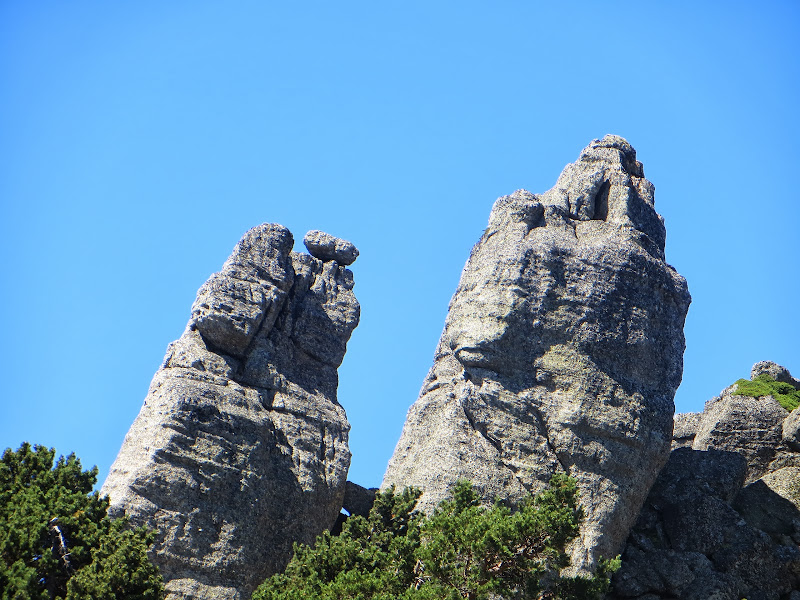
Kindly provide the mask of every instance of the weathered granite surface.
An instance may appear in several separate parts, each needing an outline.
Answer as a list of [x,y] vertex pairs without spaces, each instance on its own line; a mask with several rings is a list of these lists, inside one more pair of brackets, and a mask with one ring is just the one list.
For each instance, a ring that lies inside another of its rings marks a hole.
[[[790,414],[769,396],[755,398],[733,394],[737,386],[731,386],[706,404],[704,412],[676,415],[673,447],[677,447],[652,489],[626,545],[621,570],[614,576],[612,599],[661,600],[793,600],[800,595],[800,452],[790,443],[797,410]],[[752,379],[765,372],[788,383],[795,382],[786,368],[766,361],[753,366]],[[681,447],[694,436],[693,446]]]
[[[795,424],[799,422],[797,410],[790,414],[771,396],[756,398],[735,394],[738,387],[734,384],[725,389],[719,396],[708,401],[700,418],[692,444],[695,450],[717,449],[738,452],[747,459],[748,469],[747,484],[752,483],[767,473],[783,466],[800,465],[800,461],[794,448]],[[751,371],[751,380],[765,372],[776,380],[785,382],[800,388],[800,382],[793,378],[787,368],[768,361],[762,361],[754,365]],[[686,418],[676,414],[676,419]]]
[[[749,467],[744,456],[735,452],[715,450],[700,451],[680,447],[673,452],[647,499],[622,557],[622,567],[613,578],[613,599],[662,600],[779,600],[798,588],[800,577],[800,537],[777,540],[758,528],[756,517],[742,518],[749,513],[735,504]],[[762,484],[747,503],[773,507],[784,499]],[[789,502],[778,510],[783,511],[782,520],[791,523],[800,513]]]
[[646,178],[633,148],[621,137],[608,136],[585,147],[576,163],[568,165],[553,188],[540,196],[522,190],[496,200],[487,228],[470,255],[453,299],[432,367],[409,414],[382,485],[415,485],[425,490],[418,507],[429,511],[445,497],[458,478],[470,478],[487,502],[496,497],[514,500],[543,488],[554,472],[566,471],[577,479],[587,518],[571,558],[578,568],[588,567],[599,557],[617,555],[655,478],[668,457],[673,427],[674,393],[681,380],[684,345],[683,326],[690,299],[685,280],[664,260],[665,227],[654,207],[654,187]]
[[767,374],[773,379],[780,382],[787,383],[800,390],[800,380],[793,377],[787,368],[772,361],[761,361],[754,364],[751,370],[751,380],[762,374]]
[[[294,541],[308,542],[333,525],[342,506],[350,457],[348,442],[349,425],[343,408],[337,403],[338,368],[344,356],[346,344],[359,319],[359,306],[353,294],[353,274],[328,255],[325,261],[292,251],[293,239],[288,228],[266,223],[247,232],[219,272],[211,276],[199,291],[184,335],[170,346],[101,492],[110,496],[112,514],[128,514],[134,524],[156,528],[157,538],[152,557],[164,576],[169,599],[245,599],[266,576],[284,569]],[[353,245],[334,238],[334,247]]]

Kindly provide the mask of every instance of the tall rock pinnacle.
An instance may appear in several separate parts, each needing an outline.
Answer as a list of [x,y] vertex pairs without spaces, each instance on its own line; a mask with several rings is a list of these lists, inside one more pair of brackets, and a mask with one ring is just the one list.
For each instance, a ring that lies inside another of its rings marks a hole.
[[470,254],[451,304],[432,367],[408,416],[382,485],[416,485],[424,490],[419,507],[431,511],[460,477],[471,480],[487,502],[495,498],[515,500],[542,489],[554,472],[567,472],[577,480],[587,518],[572,553],[573,565],[579,570],[593,565],[599,556],[612,557],[619,552],[649,490],[669,454],[674,412],[673,396],[681,380],[684,348],[683,324],[690,300],[685,280],[664,260],[665,227],[654,207],[654,187],[645,177],[631,144],[618,136],[608,136],[585,147],[578,161],[567,166],[552,189],[539,196],[522,190],[496,200],[485,232]]
[[[351,455],[348,448],[349,425],[343,408],[337,403],[338,368],[344,356],[347,341],[359,320],[359,306],[353,294],[353,274],[335,259],[342,254],[350,264],[359,253],[351,243],[314,231],[308,247],[314,256],[292,252],[292,234],[281,225],[265,224],[248,231],[225,263],[199,290],[190,320],[181,338],[171,344],[101,492],[110,496],[112,514],[128,514],[134,524],[151,526],[158,533],[152,557],[165,578],[169,600],[196,599],[244,600],[267,575],[281,571],[290,558],[294,541],[308,543],[334,524],[341,507]],[[320,238],[336,251],[315,252]]]

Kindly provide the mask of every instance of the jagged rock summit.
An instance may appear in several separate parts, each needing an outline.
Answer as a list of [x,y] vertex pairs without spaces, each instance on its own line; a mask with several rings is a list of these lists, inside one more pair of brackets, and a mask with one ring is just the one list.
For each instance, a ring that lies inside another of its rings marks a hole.
[[[134,524],[151,526],[158,533],[152,556],[164,576],[169,599],[245,600],[265,577],[283,569],[291,556],[293,541],[309,543],[321,532],[332,527],[342,507],[350,458],[348,443],[349,424],[337,398],[338,372],[349,337],[359,321],[359,306],[353,294],[353,275],[342,265],[352,263],[358,253],[352,244],[320,232],[310,232],[312,255],[292,252],[293,237],[286,227],[265,223],[246,232],[222,268],[200,288],[184,335],[171,344],[100,493],[110,495],[112,515],[128,514]],[[315,242],[331,251],[313,252]]]
[[674,414],[673,396],[682,376],[684,343],[683,326],[690,299],[685,280],[664,261],[665,227],[654,207],[654,187],[646,178],[632,146],[621,137],[607,136],[585,147],[578,161],[567,166],[552,189],[539,196],[522,190],[496,200],[487,229],[470,254],[453,298],[432,367],[408,416],[382,485],[415,485],[424,490],[419,506],[429,512],[459,478],[470,479],[488,503],[494,497],[514,500],[543,488],[554,472],[567,472],[577,479],[587,517],[571,557],[577,569],[589,567],[601,556],[612,557],[619,552],[649,490],[669,454]]

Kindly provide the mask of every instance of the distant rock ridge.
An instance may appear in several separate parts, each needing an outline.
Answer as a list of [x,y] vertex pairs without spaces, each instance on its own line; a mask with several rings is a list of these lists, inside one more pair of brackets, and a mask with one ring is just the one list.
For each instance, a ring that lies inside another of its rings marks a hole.
[[471,252],[454,295],[432,367],[411,409],[384,478],[383,487],[415,485],[425,490],[418,506],[428,512],[445,497],[458,478],[470,479],[487,503],[496,497],[513,501],[544,487],[554,472],[567,472],[577,479],[587,518],[571,557],[578,570],[592,566],[599,556],[617,555],[655,478],[668,457],[673,426],[674,393],[681,380],[684,345],[683,326],[690,299],[685,280],[664,261],[665,227],[654,207],[654,187],[646,178],[632,146],[621,137],[609,135],[586,146],[577,162],[567,166],[552,189],[538,196],[522,189],[495,201],[486,231]]
[[309,543],[321,532],[332,527],[342,507],[350,458],[347,417],[337,400],[338,370],[345,353],[347,341],[358,323],[360,308],[353,294],[353,274],[343,266],[352,263],[359,253],[351,243],[317,231],[309,232],[305,243],[312,255],[293,252],[293,237],[286,227],[266,223],[247,232],[223,266],[200,288],[183,336],[171,344],[101,491],[111,497],[111,514],[127,514],[135,525],[148,525],[158,532],[152,557],[165,578],[168,600],[245,600],[266,576],[283,570],[291,555],[293,541]]
[[[613,578],[612,600],[800,600],[800,445],[795,444],[800,426],[800,411],[789,412],[768,396],[756,398],[736,394],[737,386],[732,385],[706,404],[703,413],[677,414],[673,453],[650,493],[626,544],[620,571]],[[751,370],[751,379],[765,373],[800,390],[800,382],[784,367],[771,362],[759,362]]]

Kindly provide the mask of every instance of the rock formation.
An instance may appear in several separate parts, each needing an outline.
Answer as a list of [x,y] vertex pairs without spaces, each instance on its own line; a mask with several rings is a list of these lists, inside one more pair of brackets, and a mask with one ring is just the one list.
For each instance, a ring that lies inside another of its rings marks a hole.
[[169,599],[245,599],[267,575],[283,570],[295,541],[308,542],[334,524],[342,506],[349,463],[348,424],[344,410],[337,402],[338,371],[348,340],[359,319],[359,306],[353,294],[353,275],[343,264],[351,264],[358,253],[353,245],[320,232],[310,232],[306,244],[312,255],[292,252],[293,235],[281,225],[265,224],[248,231],[225,263],[200,289],[184,334],[170,346],[101,492],[111,497],[111,514],[127,514],[135,525],[148,525],[158,532],[152,556],[164,576]]
[[[675,415],[677,433],[677,423],[685,423],[685,437],[691,435],[691,447],[696,450],[718,449],[740,453],[745,457],[748,465],[747,484],[760,478],[767,473],[794,460],[794,437],[793,423],[800,423],[795,410],[791,415],[771,396],[756,398],[736,394],[738,385],[734,384],[723,390],[719,396],[707,402],[702,414]],[[751,380],[764,373],[775,380],[785,382],[800,390],[800,381],[793,378],[787,369],[772,362],[764,361],[755,364],[751,372]]]
[[[624,551],[621,570],[613,577],[613,599],[658,600],[759,600],[800,599],[800,450],[791,445],[793,422],[797,422],[798,409],[789,413],[769,396],[758,398],[736,395],[735,384],[707,403],[704,413],[684,417],[676,414],[676,446],[647,499]],[[756,363],[751,378],[763,373],[800,389],[800,383],[776,363]],[[688,447],[680,441],[695,438]],[[782,431],[790,432],[782,440]]]
[[553,188],[540,196],[521,190],[496,200],[487,228],[470,255],[453,299],[432,367],[409,414],[382,485],[415,485],[425,490],[418,506],[428,511],[443,499],[458,478],[470,479],[488,503],[494,497],[514,500],[543,488],[553,473],[565,471],[577,479],[587,518],[571,557],[578,568],[591,566],[599,556],[617,555],[655,478],[668,457],[673,425],[674,393],[681,380],[684,345],[683,326],[690,299],[685,280],[664,261],[665,228],[654,208],[654,187],[646,178],[633,148],[621,137],[608,136],[585,147],[576,163],[568,165]]

